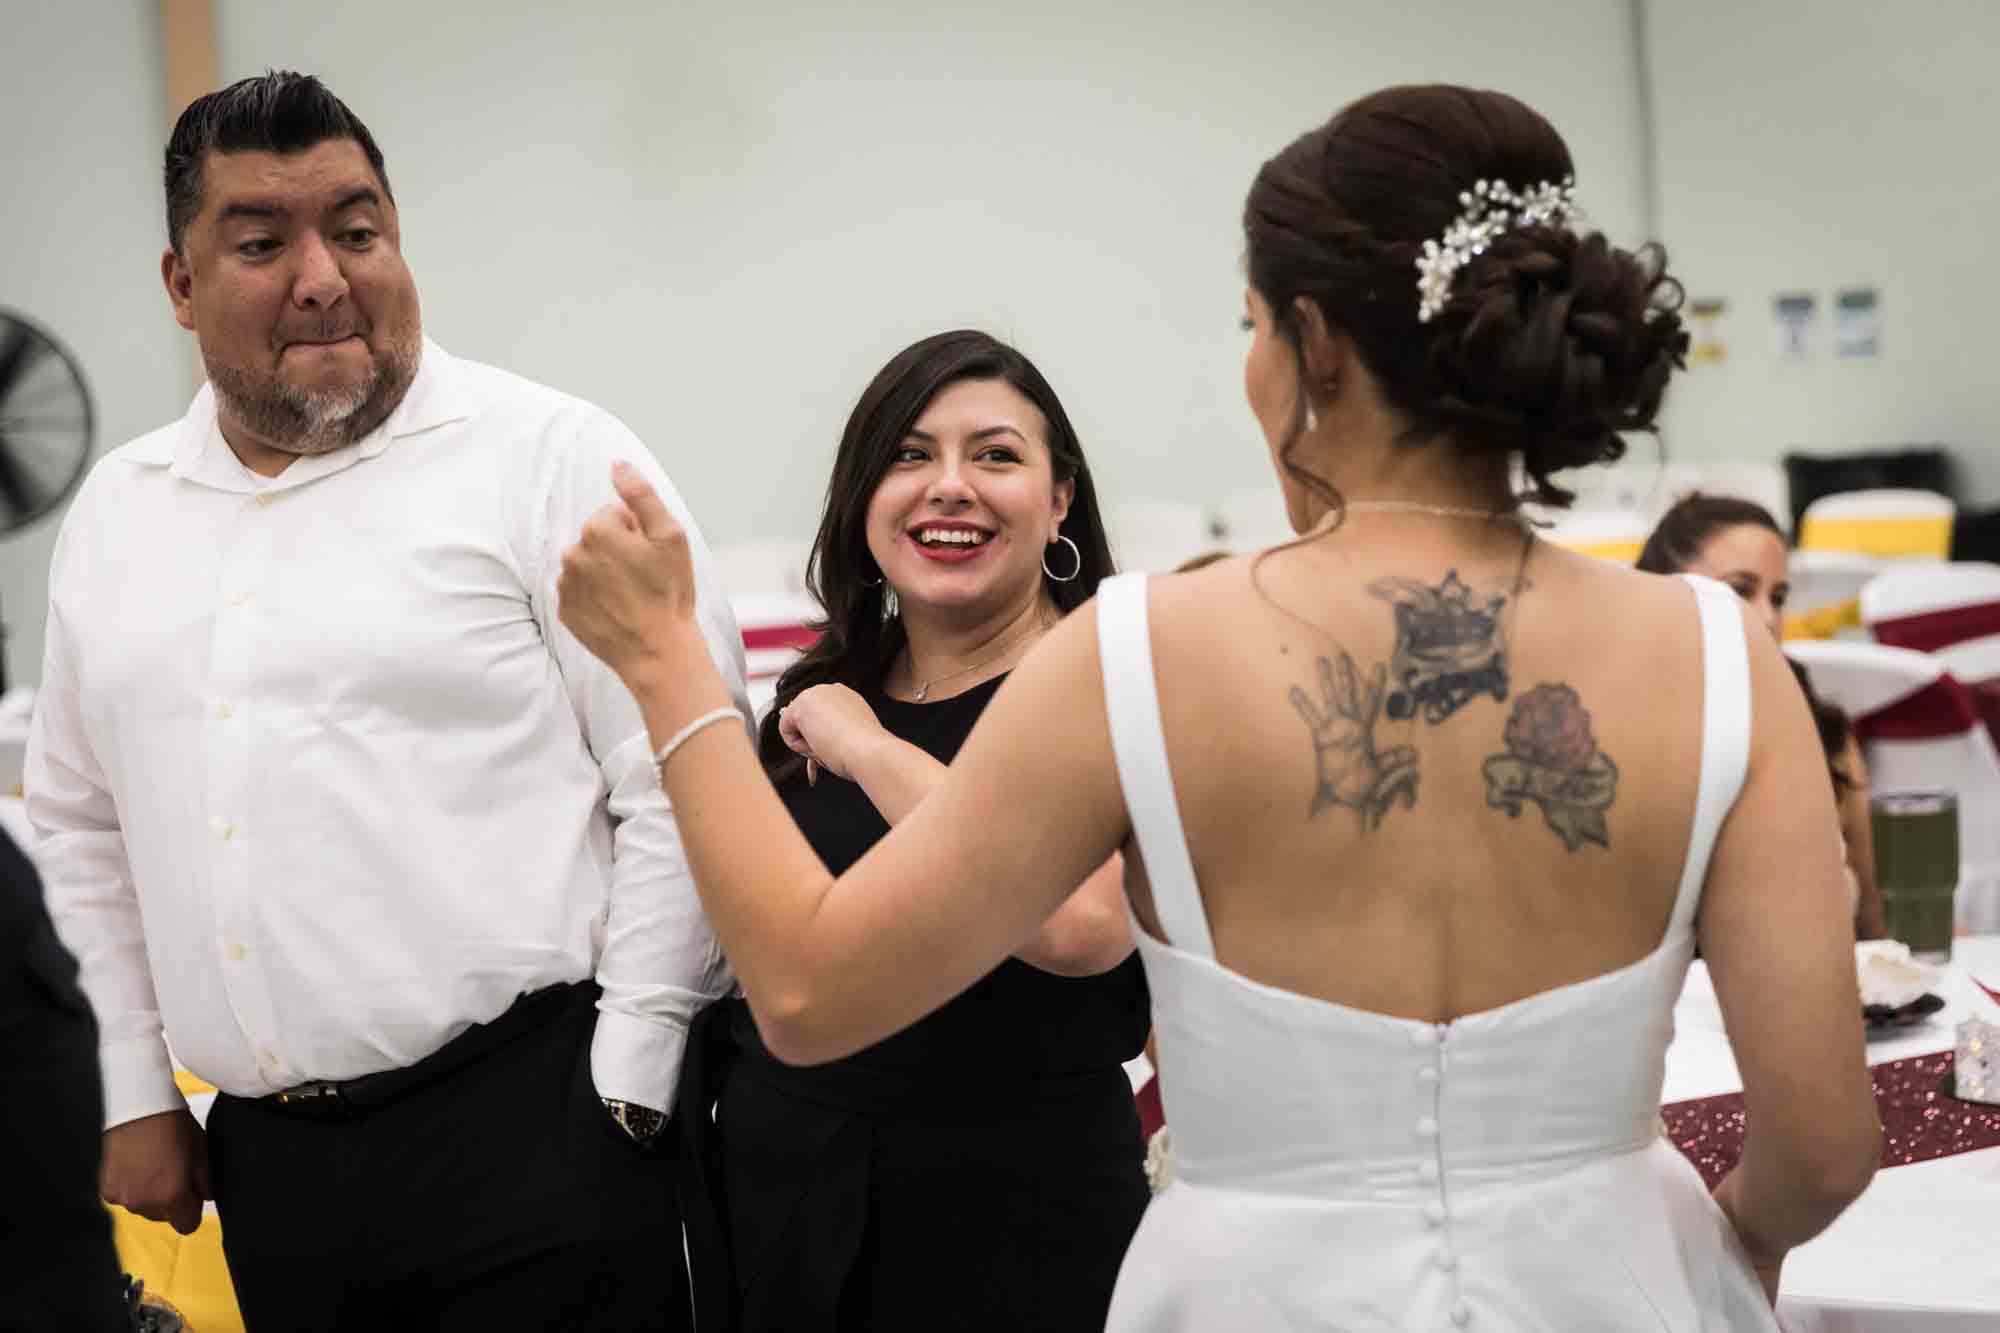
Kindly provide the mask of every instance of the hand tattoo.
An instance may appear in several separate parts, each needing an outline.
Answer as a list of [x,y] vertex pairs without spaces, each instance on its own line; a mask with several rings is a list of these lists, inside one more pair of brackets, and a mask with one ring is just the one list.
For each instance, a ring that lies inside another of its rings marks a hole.
[[1296,685],[1290,691],[1291,702],[1309,728],[1315,749],[1317,783],[1309,817],[1337,804],[1354,810],[1360,816],[1363,832],[1376,830],[1385,814],[1398,801],[1413,809],[1417,796],[1418,760],[1416,749],[1402,744],[1378,751],[1373,734],[1387,683],[1387,667],[1376,664],[1364,690],[1352,657],[1342,649],[1337,664],[1323,655],[1317,659],[1322,701],[1317,702]]

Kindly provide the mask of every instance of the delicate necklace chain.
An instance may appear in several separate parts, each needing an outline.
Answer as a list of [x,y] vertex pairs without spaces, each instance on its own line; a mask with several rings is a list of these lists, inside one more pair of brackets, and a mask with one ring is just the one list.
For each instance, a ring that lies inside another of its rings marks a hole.
[[[926,699],[929,689],[934,685],[951,680],[998,661],[1031,636],[1039,633],[1046,628],[1037,617],[1036,622],[994,654],[954,671],[925,679],[918,684],[912,695],[912,701],[921,702]],[[911,657],[911,676],[915,676],[914,653]]]
[[1468,507],[1442,506],[1403,500],[1366,500],[1343,503],[1342,511],[1360,511],[1414,513],[1491,521],[1508,521],[1525,525],[1530,521],[1517,510],[1487,510]]

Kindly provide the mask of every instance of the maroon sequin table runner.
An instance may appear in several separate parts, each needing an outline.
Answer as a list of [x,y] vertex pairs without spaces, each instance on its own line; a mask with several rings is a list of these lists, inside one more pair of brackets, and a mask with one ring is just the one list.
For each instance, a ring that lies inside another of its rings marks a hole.
[[[1944,1094],[1940,1085],[1953,1068],[1954,1054],[1947,1052],[1884,1063],[1870,1070],[1884,1134],[1881,1165],[1888,1168],[2000,1145],[2000,1107],[1965,1101]],[[1661,1111],[1669,1139],[1695,1166],[1710,1189],[1739,1161],[1745,1127],[1744,1102],[1740,1092],[1668,1104]]]

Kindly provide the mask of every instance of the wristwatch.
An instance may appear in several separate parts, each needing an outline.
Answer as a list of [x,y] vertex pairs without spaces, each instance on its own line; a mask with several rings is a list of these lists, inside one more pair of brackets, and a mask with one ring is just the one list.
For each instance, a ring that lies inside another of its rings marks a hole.
[[645,1144],[655,1138],[667,1121],[666,1113],[640,1104],[609,1098],[600,1098],[608,1114],[633,1141]]

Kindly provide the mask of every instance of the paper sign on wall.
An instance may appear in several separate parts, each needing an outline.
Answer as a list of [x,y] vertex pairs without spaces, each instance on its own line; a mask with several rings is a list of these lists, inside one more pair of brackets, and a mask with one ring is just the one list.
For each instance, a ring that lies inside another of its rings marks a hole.
[[1719,363],[1726,359],[1726,345],[1721,334],[1720,323],[1727,310],[1727,301],[1721,298],[1693,299],[1689,304],[1690,321],[1693,325],[1690,358],[1693,363]]
[[1812,293],[1787,293],[1774,298],[1773,306],[1778,335],[1777,358],[1784,362],[1803,362],[1811,359],[1817,300]]
[[1838,292],[1836,298],[1836,351],[1840,357],[1876,357],[1879,353],[1879,307],[1876,289],[1871,288],[1848,288]]

